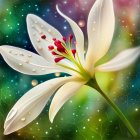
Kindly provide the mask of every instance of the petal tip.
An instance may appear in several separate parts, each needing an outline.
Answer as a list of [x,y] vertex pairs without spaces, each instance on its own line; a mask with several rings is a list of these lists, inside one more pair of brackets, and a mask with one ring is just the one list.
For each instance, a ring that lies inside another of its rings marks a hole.
[[30,13],[31,14],[27,14],[26,19],[27,22],[31,20],[35,15]]
[[13,132],[9,131],[8,127],[9,128],[7,125],[4,129],[4,130],[3,134],[5,135],[9,135],[9,134]]
[[49,112],[49,119],[52,124],[54,119],[54,114]]

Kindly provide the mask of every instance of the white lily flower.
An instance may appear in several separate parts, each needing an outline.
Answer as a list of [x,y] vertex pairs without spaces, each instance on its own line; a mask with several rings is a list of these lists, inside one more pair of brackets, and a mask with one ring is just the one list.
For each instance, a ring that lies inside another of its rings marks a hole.
[[[35,87],[29,91],[24,95],[18,101],[11,110],[8,115],[5,122],[4,127],[4,134],[6,135],[18,130],[22,128],[28,124],[36,118],[41,112],[45,106],[49,98],[56,92],[56,93],[51,103],[49,113],[49,118],[52,123],[55,116],[64,103],[68,100],[85,84],[87,84],[98,90],[120,116],[124,119],[125,118],[121,116],[120,111],[100,89],[97,84],[94,74],[98,71],[113,71],[120,70],[126,67],[136,60],[140,54],[140,47],[125,50],[108,62],[104,64],[95,67],[95,63],[107,53],[112,39],[114,30],[115,22],[113,6],[112,0],[96,0],[89,14],[87,23],[88,41],[88,49],[86,55],[84,49],[84,37],[83,33],[77,24],[71,19],[65,15],[59,10],[58,6],[56,6],[58,13],[68,21],[73,31],[76,40],[76,44],[74,45],[72,41],[73,36],[71,34],[68,39],[62,36],[60,32],[37,16],[30,13],[27,17],[27,26],[29,35],[32,43],[39,55],[19,48],[6,45],[0,47],[0,52],[6,62],[15,70],[25,74],[34,75],[40,75],[52,73],[57,72],[62,72],[70,74],[72,76],[61,78],[56,78],[52,80],[49,80]],[[126,124],[126,125],[133,135],[135,135],[135,131]],[[75,50],[71,47],[75,45]],[[129,122],[123,121],[127,124]],[[93,85],[90,85],[92,81]]]

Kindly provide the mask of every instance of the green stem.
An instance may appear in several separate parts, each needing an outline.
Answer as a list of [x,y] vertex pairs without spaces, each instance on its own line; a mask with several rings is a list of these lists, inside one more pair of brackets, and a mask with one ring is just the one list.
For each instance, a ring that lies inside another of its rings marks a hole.
[[111,105],[113,109],[123,122],[133,136],[136,137],[137,135],[137,133],[132,126],[128,120],[121,111],[111,99],[101,90],[97,83],[97,82],[94,81],[93,83],[93,79],[92,81],[88,82],[88,85],[94,88],[102,95],[109,105]]

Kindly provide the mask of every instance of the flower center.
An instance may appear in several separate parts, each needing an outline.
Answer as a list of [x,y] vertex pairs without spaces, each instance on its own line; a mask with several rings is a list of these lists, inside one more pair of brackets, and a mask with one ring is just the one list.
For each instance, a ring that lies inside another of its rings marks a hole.
[[[55,58],[54,59],[55,62],[57,63],[62,60],[65,59],[71,60],[70,59],[70,57],[74,57],[75,59],[76,49],[72,49],[73,42],[72,44],[73,35],[71,35],[73,34],[69,35],[68,39],[65,37],[62,38],[63,41],[58,40],[55,38],[51,39],[54,41],[54,45],[52,45],[48,46],[49,51],[53,54],[51,55],[54,55]],[[44,35],[40,37],[43,39],[46,39],[46,36]]]
[[[52,45],[48,46],[48,49],[54,57],[55,64],[56,62],[57,64],[58,65],[68,69],[72,70],[78,73],[83,76],[88,75],[89,75],[85,69],[83,67],[78,56],[76,49],[71,48],[77,44],[73,41],[73,36],[71,33],[68,38],[64,37],[63,36],[62,41],[58,40],[55,38],[52,39],[54,43],[54,45]],[[58,63],[59,62],[64,59],[66,59],[72,62],[78,69],[79,70],[75,69],[74,69],[68,66],[66,66],[62,64]],[[42,35],[41,38],[48,41],[46,37],[46,35]]]

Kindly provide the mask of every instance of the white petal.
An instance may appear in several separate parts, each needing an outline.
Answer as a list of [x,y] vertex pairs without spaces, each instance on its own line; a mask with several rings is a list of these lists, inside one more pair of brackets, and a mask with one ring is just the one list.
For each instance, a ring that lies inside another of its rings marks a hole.
[[[62,40],[62,36],[58,30],[57,30],[46,22],[37,16],[32,14],[28,14],[27,19],[27,26],[29,35],[32,43],[37,52],[42,56],[48,61],[54,62],[52,58],[52,54],[48,51],[48,47],[49,45],[53,45],[54,43],[52,39],[55,38],[60,39],[58,40]],[[42,39],[41,38],[42,35],[46,35],[46,40]]]
[[78,90],[87,82],[85,81],[71,81],[73,82],[69,82],[64,85],[58,90],[53,99],[50,106],[49,113],[49,118],[52,123],[53,121],[53,120],[57,113],[66,101],[70,99],[73,95],[75,95]]
[[113,5],[112,0],[96,0],[96,1],[91,10],[88,17],[88,23],[87,28],[89,45],[88,43],[88,50],[86,56],[86,58],[87,68],[91,70],[96,62],[102,57],[106,54],[110,46],[111,41],[113,36],[115,22],[114,15]]
[[0,46],[0,52],[4,59],[7,63],[10,66],[17,71],[18,71],[25,74],[34,75],[41,75],[56,72],[60,72],[63,70],[60,70],[56,67],[47,62],[44,58],[36,54],[26,50],[19,48],[11,46],[5,45],[4,46]]
[[58,88],[65,83],[71,80],[73,80],[73,77],[64,77],[62,78],[56,78],[45,82],[37,86],[30,90],[18,100],[18,101],[14,106],[9,113],[7,117],[4,126],[4,130],[5,128],[4,134],[7,135],[24,127],[36,118],[42,111],[50,97],[57,89]]
[[121,52],[115,57],[111,60],[105,63],[106,64],[99,65],[96,69],[96,70],[101,71],[115,71],[120,70],[127,67],[128,66],[136,60],[140,55],[140,47],[135,48],[129,49],[128,49]]
[[65,15],[59,10],[58,5],[56,5],[56,8],[59,14],[67,20],[71,27],[75,36],[76,40],[76,48],[78,55],[80,58],[81,62],[85,63],[84,62],[84,37],[83,33],[77,24],[71,19]]

